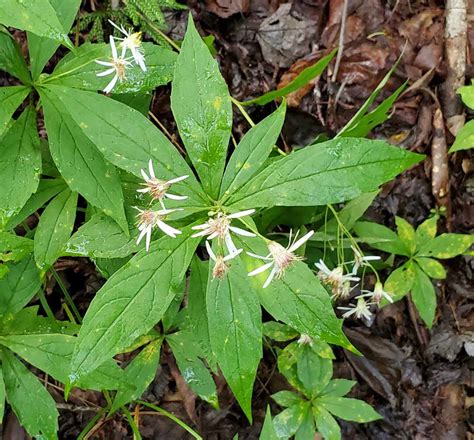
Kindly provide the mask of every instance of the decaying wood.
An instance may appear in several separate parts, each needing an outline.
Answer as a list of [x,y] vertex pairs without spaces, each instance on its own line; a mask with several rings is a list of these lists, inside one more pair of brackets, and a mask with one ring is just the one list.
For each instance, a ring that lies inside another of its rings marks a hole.
[[446,5],[445,46],[445,57],[447,72],[446,80],[441,88],[441,100],[443,107],[443,112],[446,119],[446,124],[450,132],[455,136],[463,125],[465,118],[462,104],[456,91],[465,84],[467,39],[467,9],[466,0],[447,0]]
[[450,218],[449,187],[449,177],[448,158],[446,138],[446,133],[441,108],[436,108],[433,117],[433,137],[431,146],[432,164],[432,193],[436,200],[438,206],[445,207],[448,212],[448,219]]

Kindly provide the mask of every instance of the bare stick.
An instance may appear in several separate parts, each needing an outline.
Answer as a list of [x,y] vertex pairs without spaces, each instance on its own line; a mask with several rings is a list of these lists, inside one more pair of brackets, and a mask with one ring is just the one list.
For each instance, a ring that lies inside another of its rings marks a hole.
[[344,0],[341,21],[339,39],[339,43],[337,55],[334,70],[332,76],[332,81],[335,82],[339,68],[343,53],[344,45],[345,31],[347,15],[348,4],[348,0]]

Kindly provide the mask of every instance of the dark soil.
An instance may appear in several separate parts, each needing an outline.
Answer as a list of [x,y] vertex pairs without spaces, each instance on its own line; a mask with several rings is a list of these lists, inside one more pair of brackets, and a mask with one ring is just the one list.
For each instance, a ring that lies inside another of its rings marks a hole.
[[[403,148],[427,154],[427,160],[386,186],[369,211],[369,218],[393,227],[395,214],[417,226],[437,207],[437,200],[432,193],[431,153],[433,136],[432,118],[439,105],[436,96],[447,74],[444,56],[444,1],[377,0],[349,0],[343,53],[336,76],[332,62],[330,69],[302,92],[289,98],[289,110],[280,144],[286,149],[311,142],[320,134],[337,132],[359,108],[400,55],[405,44],[405,52],[382,97],[386,97],[406,80],[413,86],[397,101],[392,118],[371,134]],[[473,361],[466,353],[474,351],[473,260],[465,256],[447,261],[448,279],[437,284],[438,311],[432,331],[425,328],[408,298],[380,310],[370,327],[354,320],[347,324],[347,335],[365,356],[358,357],[336,347],[335,376],[353,379],[359,383],[350,394],[371,404],[384,416],[383,420],[365,425],[341,422],[344,439],[473,439]],[[285,5],[278,0],[205,0],[188,2],[201,34],[214,36],[218,59],[233,96],[240,100],[253,98],[288,82],[293,76],[338,45],[343,0],[296,0]],[[267,403],[277,412],[278,408],[268,396],[289,386],[276,369],[274,357],[268,351],[261,363],[254,391],[254,425],[249,425],[222,378],[217,378],[221,410],[217,411],[193,396],[181,379],[169,351],[165,346],[160,369],[143,399],[160,405],[192,426],[206,439],[232,439],[237,432],[240,439],[257,439]],[[449,156],[449,181],[451,189],[440,229],[468,233],[474,228],[474,180],[472,158],[468,151]],[[74,391],[66,404],[62,398],[62,390],[51,385],[49,390],[61,405],[60,439],[75,439],[105,401],[100,393]],[[56,267],[82,314],[104,281],[97,272],[93,263],[85,259],[62,259]],[[139,416],[140,430],[144,439],[183,439],[192,438],[169,419],[141,407]],[[132,439],[126,418],[117,415],[99,422],[90,439]],[[156,90],[151,109],[172,133],[176,132],[169,105],[169,87]],[[183,36],[187,11],[167,13],[170,37],[179,40]],[[4,426],[4,439],[26,438],[10,411]],[[59,287],[51,280],[47,299],[58,312],[57,317],[62,320]],[[474,60],[474,5],[470,7],[468,60]],[[264,107],[249,107],[250,116],[258,122],[276,107],[270,104]],[[240,114],[235,113],[235,135],[238,139],[249,127]],[[83,1],[85,10],[93,3],[100,7],[100,2]],[[448,146],[454,137],[447,132]],[[474,65],[467,68],[472,77]]]

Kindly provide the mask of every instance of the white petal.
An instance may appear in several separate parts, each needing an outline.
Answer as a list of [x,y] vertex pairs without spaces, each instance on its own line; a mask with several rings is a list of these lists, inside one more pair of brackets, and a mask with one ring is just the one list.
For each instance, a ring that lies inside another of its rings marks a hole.
[[176,235],[181,234],[181,231],[174,228],[168,225],[162,221],[161,220],[157,220],[157,226],[166,234],[172,237],[172,238],[176,238]]
[[110,93],[114,87],[118,80],[118,75],[115,75],[113,78],[106,87],[103,91],[105,92],[103,93]]
[[269,262],[248,273],[248,276],[254,276],[259,274],[265,271],[275,264],[273,262]]
[[211,246],[210,245],[208,241],[206,241],[205,244],[207,251],[210,257],[213,261],[215,261],[217,260],[216,256],[213,251]]
[[200,232],[199,232],[192,235],[192,236],[190,237],[195,238],[207,235],[209,233],[205,230]]
[[263,260],[267,261],[271,261],[274,260],[270,257],[266,256],[261,256],[253,253],[247,252],[246,251],[247,255],[248,255],[254,258]]
[[315,263],[315,266],[321,271],[326,274],[328,274],[331,272],[327,266],[321,258],[318,263]]
[[393,299],[390,294],[384,291],[383,290],[382,295],[391,303],[395,302],[393,300]]
[[150,176],[151,178],[156,179],[155,174],[153,166],[152,159],[150,159],[148,165]]
[[195,226],[193,226],[190,228],[194,230],[198,230],[207,229],[208,228],[208,224],[206,223],[198,225]]
[[183,196],[175,195],[167,193],[166,192],[165,197],[166,197],[173,200],[184,200],[188,198],[187,196]]
[[226,262],[234,258],[240,254],[243,250],[244,249],[238,249],[237,251],[224,257],[223,260],[225,262]]
[[255,209],[251,209],[247,210],[239,212],[232,214],[226,216],[231,219],[236,218],[240,218],[251,214],[255,212]]
[[123,34],[126,36],[128,36],[126,32],[125,33],[123,27],[124,26],[120,27],[111,20],[109,19],[108,21],[109,23]]
[[268,277],[263,286],[263,288],[269,287],[268,286],[272,281],[277,271],[277,267],[275,266],[270,273]]
[[254,237],[256,236],[255,234],[240,228],[232,226],[229,226],[229,229],[233,232],[239,235],[250,237]]
[[291,252],[295,251],[297,249],[303,245],[314,233],[314,231],[309,231],[309,232],[296,241],[288,250]]
[[[138,245],[146,234],[147,234],[147,229],[149,228],[139,228],[141,231],[137,239],[136,244]],[[142,224],[141,226],[143,226]]]
[[[218,232],[214,232],[210,234],[207,238],[207,240],[211,240],[217,237],[219,234]],[[207,233],[209,233],[208,231]]]
[[149,249],[151,240],[152,231],[152,228],[150,228],[147,230],[146,239],[146,250],[148,253]]
[[109,69],[108,69],[102,72],[96,74],[97,77],[101,77],[109,75],[114,72],[115,72],[115,68],[114,67]]
[[112,53],[112,56],[115,61],[118,58],[117,51],[116,47],[115,42],[112,36],[111,35],[109,39]]
[[[126,54],[127,46],[123,44],[122,45],[122,49],[120,58],[123,59],[124,59],[124,58]],[[128,63],[126,64],[131,64],[129,63]]]
[[[96,63],[104,66],[111,67],[109,66],[114,66],[114,63],[108,62],[107,61],[95,60]],[[114,69],[115,71],[115,68]]]
[[234,243],[233,242],[231,237],[229,233],[227,233],[224,239],[229,253],[233,253],[237,252],[237,249]]
[[184,180],[190,176],[186,175],[183,175],[185,176],[181,176],[167,181],[167,183],[171,184],[179,182]]
[[150,179],[146,173],[142,168],[140,171],[142,176],[145,181],[149,181]]
[[151,191],[151,189],[147,187],[148,188],[138,189],[137,192],[144,193]]
[[365,261],[370,261],[379,260],[382,258],[379,256],[364,256],[363,259]]

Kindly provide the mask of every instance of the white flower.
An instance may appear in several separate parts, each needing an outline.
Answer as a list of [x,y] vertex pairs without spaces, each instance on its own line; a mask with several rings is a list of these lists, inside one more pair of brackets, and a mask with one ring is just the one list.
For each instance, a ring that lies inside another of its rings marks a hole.
[[239,249],[234,252],[226,256],[218,255],[216,256],[211,247],[208,241],[206,240],[205,245],[210,257],[215,263],[213,270],[213,279],[217,278],[222,279],[228,271],[229,266],[225,263],[234,258],[241,253],[243,249]]
[[116,38],[121,41],[121,46],[125,51],[129,48],[136,64],[138,64],[144,73],[147,69],[146,68],[143,50],[141,38],[141,32],[132,33],[131,30],[127,31],[122,25],[120,27],[110,20],[109,19],[109,23],[113,25],[117,29],[126,37],[124,38]]
[[322,259],[314,265],[319,269],[318,275],[322,282],[329,284],[333,288],[341,288],[345,282],[351,281],[358,282],[360,279],[357,277],[353,276],[354,274],[350,274],[344,275],[343,268],[339,266],[332,270],[329,269]]
[[119,79],[121,82],[126,76],[126,68],[132,64],[128,60],[124,58],[126,50],[126,48],[122,48],[122,52],[119,58],[113,37],[110,37],[110,43],[112,54],[112,62],[97,60],[94,61],[101,65],[109,67],[108,69],[104,71],[97,74],[96,76],[100,77],[109,75],[115,72],[115,75],[103,91],[106,93],[108,93],[113,89]]
[[357,287],[357,284],[351,287],[350,281],[346,281],[339,285],[335,285],[332,289],[333,294],[330,299],[343,299],[341,300],[347,299],[350,295],[351,291],[356,287]]
[[300,337],[297,342],[300,345],[308,345],[312,346],[313,345],[313,341],[311,337],[309,335],[305,334],[301,334]]
[[136,207],[139,212],[138,217],[138,228],[140,232],[136,243],[139,244],[143,237],[146,237],[146,250],[149,250],[152,232],[155,226],[162,230],[164,233],[173,238],[182,233],[182,232],[168,225],[163,221],[167,215],[181,209],[160,210],[156,211],[150,210],[143,210]]
[[168,198],[174,200],[183,200],[187,199],[187,196],[182,196],[166,193],[172,184],[179,182],[186,179],[188,175],[181,176],[167,181],[161,180],[156,178],[151,158],[148,165],[149,171],[149,177],[145,171],[146,170],[141,169],[141,173],[145,181],[145,188],[137,190],[138,192],[145,193],[149,192],[154,200],[159,200],[160,204],[163,209],[166,209],[163,202],[163,198]]
[[368,306],[370,305],[360,295],[357,301],[357,305],[350,304],[351,307],[337,307],[341,310],[347,310],[342,316],[345,318],[355,315],[357,319],[361,319],[362,317],[368,320],[371,318],[372,314]]
[[295,236],[293,242],[290,234],[289,243],[287,247],[285,248],[275,241],[270,241],[268,244],[269,255],[262,256],[247,252],[248,255],[261,260],[268,261],[268,262],[247,274],[249,276],[254,276],[272,268],[268,277],[263,286],[264,289],[270,284],[274,277],[281,278],[283,275],[287,267],[294,261],[303,259],[303,257],[295,255],[293,252],[304,244],[314,233],[314,231],[310,231],[298,240],[297,241],[298,233]]
[[373,301],[374,303],[379,304],[382,299],[384,298],[390,302],[391,303],[393,303],[393,300],[390,294],[383,289],[383,287],[382,283],[378,281],[375,285],[373,291],[363,290],[362,289],[363,294],[358,297],[370,297]]
[[380,260],[382,258],[379,256],[367,256],[363,255],[360,251],[353,246],[351,246],[351,248],[354,254],[354,259],[353,263],[354,263],[352,272],[354,275],[357,274],[358,269],[363,266],[367,266],[369,263],[368,262],[376,260]]
[[254,238],[255,234],[240,228],[231,225],[231,220],[249,215],[255,212],[255,209],[251,209],[227,215],[219,211],[214,217],[209,218],[207,222],[203,224],[194,226],[191,228],[195,230],[201,231],[192,235],[193,238],[203,236],[207,236],[207,240],[211,240],[217,237],[225,242],[227,248],[230,254],[233,254],[238,250],[232,240],[230,232],[240,235]]

